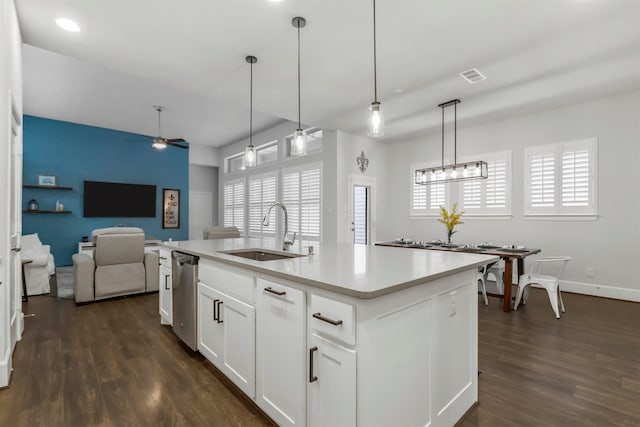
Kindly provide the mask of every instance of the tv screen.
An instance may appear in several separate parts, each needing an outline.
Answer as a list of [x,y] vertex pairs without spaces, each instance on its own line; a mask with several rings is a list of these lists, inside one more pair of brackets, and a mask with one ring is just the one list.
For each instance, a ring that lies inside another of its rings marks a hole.
[[148,185],[102,182],[88,181],[84,181],[84,217],[156,217],[156,186],[152,185]]

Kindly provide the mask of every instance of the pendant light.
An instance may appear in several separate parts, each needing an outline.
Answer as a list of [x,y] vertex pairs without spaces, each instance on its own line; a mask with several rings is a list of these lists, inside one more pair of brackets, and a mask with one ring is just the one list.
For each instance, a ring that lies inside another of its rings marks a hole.
[[297,28],[298,46],[298,66],[297,70],[298,76],[298,127],[293,136],[292,151],[292,155],[297,156],[307,155],[307,147],[306,134],[301,125],[300,113],[301,109],[301,99],[300,68],[300,28],[303,28],[306,24],[306,20],[301,17],[294,17],[292,20],[292,25]]
[[249,145],[245,148],[244,163],[245,167],[252,167],[256,166],[257,162],[257,157],[255,148],[252,143],[252,126],[253,104],[253,66],[257,61],[257,57],[253,56],[246,56],[245,61],[250,64],[250,126]]
[[376,0],[373,0],[373,51],[374,73],[374,101],[369,108],[368,133],[367,131],[368,136],[377,137],[384,135],[384,120],[380,103],[378,100],[377,91],[377,68],[376,21]]
[[[438,105],[442,110],[442,161],[441,166],[429,168],[419,169],[415,171],[415,183],[426,185],[456,181],[478,179],[486,179],[488,176],[488,167],[487,162],[479,160],[475,161],[461,163],[457,163],[457,104],[461,103],[458,98]],[[454,164],[444,165],[444,130],[445,108],[454,106]]]

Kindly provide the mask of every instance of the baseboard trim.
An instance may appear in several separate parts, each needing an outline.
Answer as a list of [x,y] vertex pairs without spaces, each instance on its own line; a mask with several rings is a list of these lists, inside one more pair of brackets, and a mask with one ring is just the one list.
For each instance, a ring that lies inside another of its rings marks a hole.
[[560,287],[563,292],[564,291],[581,294],[593,296],[609,298],[634,302],[640,302],[640,289],[634,289],[603,285],[571,281],[564,281],[560,280]]
[[0,359],[0,388],[8,387],[9,383],[11,371],[11,356],[12,350],[10,345],[1,361]]

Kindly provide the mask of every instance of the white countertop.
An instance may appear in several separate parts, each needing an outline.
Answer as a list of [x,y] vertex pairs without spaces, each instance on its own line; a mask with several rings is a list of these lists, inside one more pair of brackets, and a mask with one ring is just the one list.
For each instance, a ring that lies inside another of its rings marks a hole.
[[315,248],[315,254],[294,258],[269,261],[256,261],[222,253],[220,251],[244,249],[263,248],[268,251],[273,244],[266,246],[261,239],[249,238],[199,240],[164,242],[162,246],[221,262],[354,297],[364,299],[374,298],[430,281],[485,264],[498,261],[500,257],[487,255],[365,245],[342,244],[332,245],[325,244]]

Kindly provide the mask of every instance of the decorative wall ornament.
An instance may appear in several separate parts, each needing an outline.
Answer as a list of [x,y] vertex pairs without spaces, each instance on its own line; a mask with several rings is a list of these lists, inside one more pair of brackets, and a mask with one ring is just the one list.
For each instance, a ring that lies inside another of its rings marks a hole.
[[366,158],[364,151],[361,151],[361,152],[360,156],[356,158],[356,160],[359,170],[360,168],[361,173],[364,173],[367,168],[369,163],[369,159]]

